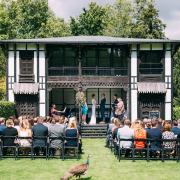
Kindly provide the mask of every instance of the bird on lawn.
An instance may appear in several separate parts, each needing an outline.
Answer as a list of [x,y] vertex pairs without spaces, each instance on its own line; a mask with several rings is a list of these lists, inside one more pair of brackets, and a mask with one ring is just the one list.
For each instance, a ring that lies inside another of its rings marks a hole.
[[75,176],[76,177],[80,178],[80,176],[85,174],[87,171],[89,167],[89,156],[88,154],[87,161],[85,164],[76,165],[69,169],[61,179],[62,180],[68,180],[73,177]]

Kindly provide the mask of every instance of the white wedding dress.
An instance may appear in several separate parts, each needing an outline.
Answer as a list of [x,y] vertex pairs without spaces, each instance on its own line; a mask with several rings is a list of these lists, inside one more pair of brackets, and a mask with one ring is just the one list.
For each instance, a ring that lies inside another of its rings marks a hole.
[[92,99],[92,110],[91,119],[89,124],[93,124],[91,125],[96,124],[96,100],[94,99]]

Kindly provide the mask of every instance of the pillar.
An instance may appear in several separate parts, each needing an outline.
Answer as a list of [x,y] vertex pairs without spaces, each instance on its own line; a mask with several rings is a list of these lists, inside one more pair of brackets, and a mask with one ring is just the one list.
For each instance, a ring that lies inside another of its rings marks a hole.
[[167,92],[166,91],[165,102],[165,120],[172,120],[172,88],[171,90],[172,86],[172,66],[171,49],[171,45],[169,44],[166,45],[165,56],[165,81]]
[[130,68],[130,100],[131,98],[130,103],[130,113],[131,111],[130,116],[131,114],[130,118],[132,122],[133,121],[137,119],[138,115],[137,111],[138,109],[138,104],[137,100],[138,96],[137,87],[137,45],[132,45],[131,53]]
[[47,111],[46,107],[47,105],[47,89],[46,85],[47,87],[46,80],[46,67],[45,50],[43,49],[39,49],[38,45],[37,47],[38,59],[38,71],[37,73],[39,85],[39,115],[42,116],[46,116],[47,114],[46,109]]

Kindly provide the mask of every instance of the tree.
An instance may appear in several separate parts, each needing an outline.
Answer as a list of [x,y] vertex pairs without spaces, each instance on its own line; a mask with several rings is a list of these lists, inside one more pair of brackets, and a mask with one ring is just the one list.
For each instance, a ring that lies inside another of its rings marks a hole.
[[132,2],[128,0],[116,0],[115,4],[114,4],[110,7],[108,12],[109,14],[110,20],[104,34],[107,35],[111,36],[124,37],[131,37],[132,26],[132,22],[134,14],[133,5],[132,7]]
[[148,38],[152,39],[153,38],[160,39],[165,38],[164,30],[165,28],[165,24],[163,24],[159,17],[158,11],[155,7],[154,2],[154,0],[136,0],[135,3],[135,8],[136,12],[133,25],[132,28],[132,37],[139,38]]
[[5,39],[10,38],[8,39],[17,38],[31,38],[42,37],[63,36],[69,33],[69,29],[65,22],[61,19],[60,18],[56,18],[54,14],[49,10],[48,5],[48,1],[46,0],[8,0],[10,1],[1,0],[0,3],[0,7],[2,10],[0,13],[1,17],[2,17],[0,21],[0,27],[4,27],[5,28],[0,29],[0,31],[2,31],[1,39]]
[[82,13],[77,18],[71,17],[70,26],[71,31],[72,35],[103,35],[104,29],[106,28],[108,19],[107,8],[105,7],[103,7],[94,2],[91,2],[88,7],[88,9],[86,9],[84,8]]

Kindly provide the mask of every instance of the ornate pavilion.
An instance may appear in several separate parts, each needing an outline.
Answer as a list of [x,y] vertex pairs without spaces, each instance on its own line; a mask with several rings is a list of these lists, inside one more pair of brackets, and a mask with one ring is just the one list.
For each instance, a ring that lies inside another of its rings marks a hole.
[[[106,117],[109,118],[111,114],[112,96],[116,94],[123,99],[127,112],[128,116],[132,121],[138,118],[146,118],[155,116],[168,120],[172,120],[172,103],[173,97],[172,86],[172,57],[180,43],[180,41],[175,40],[147,39],[134,39],[114,37],[96,36],[73,36],[69,37],[65,37],[38,39],[17,39],[0,41],[1,45],[6,47],[8,51],[7,72],[7,101],[15,102],[18,115],[44,116],[49,114],[49,108],[52,103],[55,103],[59,109],[65,102],[70,109],[76,109],[75,96],[78,87],[82,87],[86,95],[90,114],[91,102],[91,95],[95,93],[98,103],[100,102],[101,94],[105,93],[107,101],[106,104]],[[100,110],[97,107],[97,116]]]

